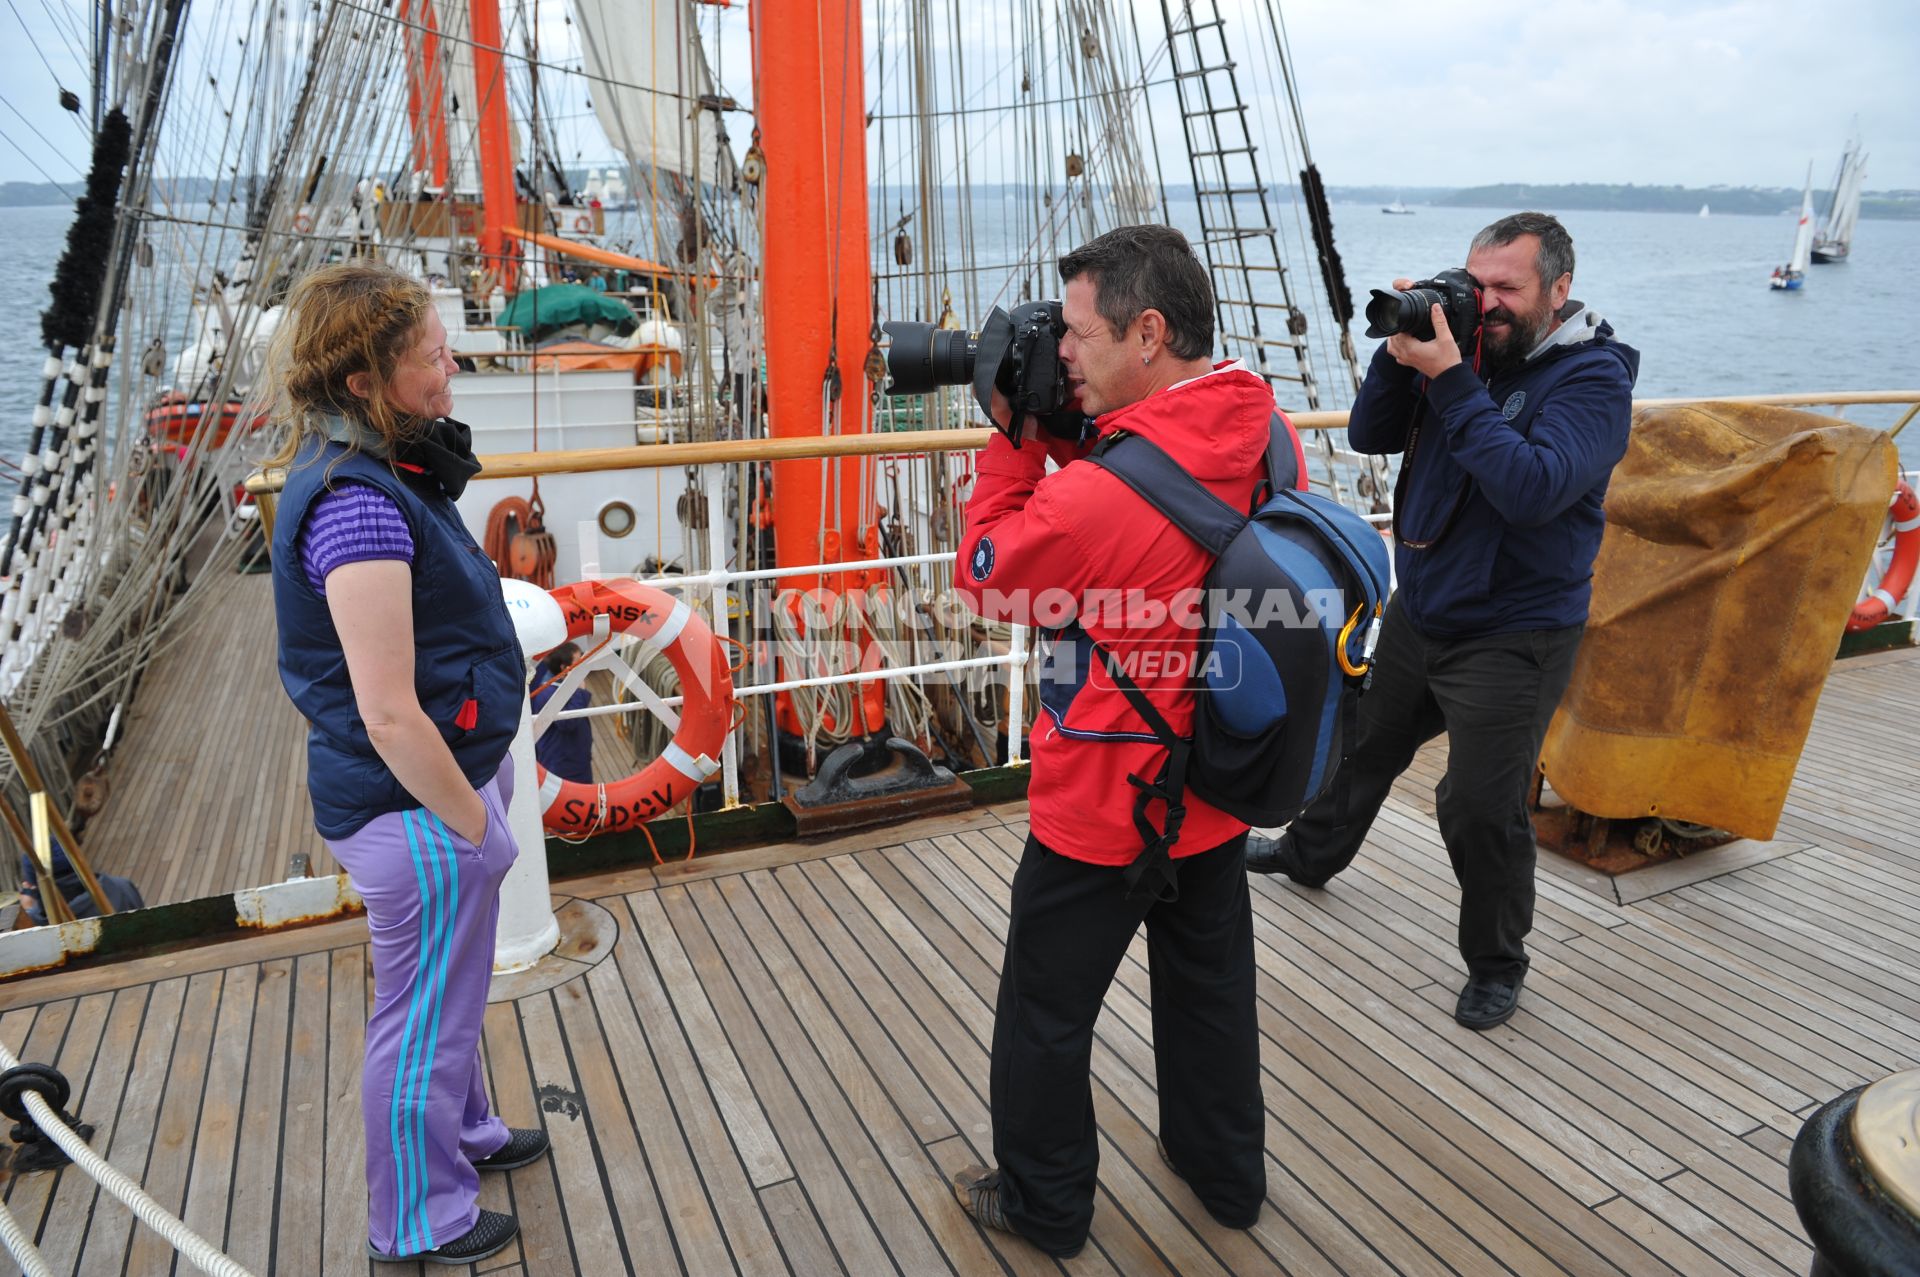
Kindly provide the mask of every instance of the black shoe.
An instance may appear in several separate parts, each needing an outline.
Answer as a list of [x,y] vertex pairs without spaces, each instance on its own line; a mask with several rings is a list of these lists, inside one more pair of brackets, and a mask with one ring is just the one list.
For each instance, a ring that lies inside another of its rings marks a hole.
[[[1259,1208],[1256,1208],[1252,1217],[1243,1221],[1230,1218],[1218,1212],[1201,1197],[1202,1204],[1212,1219],[1223,1227],[1236,1230],[1250,1229],[1258,1222]],[[1175,1163],[1162,1140],[1157,1140],[1156,1145],[1160,1156],[1164,1164],[1192,1188],[1191,1182],[1184,1171]],[[1194,1195],[1199,1196],[1197,1189]]]
[[1455,1013],[1456,1021],[1469,1029],[1483,1031],[1504,1023],[1514,1015],[1525,974],[1517,972],[1503,975],[1470,977],[1460,996]]
[[386,1262],[421,1262],[452,1266],[470,1265],[503,1250],[519,1234],[519,1225],[513,1216],[482,1209],[475,1225],[462,1236],[433,1249],[408,1255],[391,1255],[378,1251],[369,1243],[367,1249],[371,1259]]
[[1247,872],[1266,874],[1278,873],[1307,888],[1322,889],[1329,878],[1310,875],[1302,868],[1295,845],[1289,836],[1277,840],[1250,833],[1247,837],[1245,859]]
[[[954,1195],[967,1214],[985,1227],[1024,1237],[1007,1218],[1001,1196],[1001,1172],[973,1164],[958,1172],[951,1183]],[[1069,1259],[1078,1255],[1084,1246],[1084,1241],[1063,1249],[1050,1249],[1027,1238],[1030,1243],[1056,1259]]]
[[472,1163],[476,1170],[511,1170],[527,1165],[545,1156],[550,1149],[550,1139],[542,1129],[510,1128],[509,1139],[501,1148],[489,1155]]

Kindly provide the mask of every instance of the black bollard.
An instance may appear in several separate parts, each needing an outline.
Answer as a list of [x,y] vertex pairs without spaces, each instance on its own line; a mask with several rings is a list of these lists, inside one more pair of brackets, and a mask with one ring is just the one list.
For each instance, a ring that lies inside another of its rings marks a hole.
[[64,1107],[70,1096],[70,1084],[63,1074],[48,1064],[21,1063],[0,1074],[0,1113],[16,1121],[10,1135],[17,1146],[13,1151],[10,1168],[15,1174],[54,1169],[68,1165],[71,1159],[39,1126],[25,1104],[25,1097],[29,1092],[41,1095],[62,1121],[78,1133],[83,1141],[91,1138],[94,1128],[66,1112]]
[[1854,1119],[1863,1088],[1854,1088],[1820,1108],[1803,1125],[1788,1160],[1791,1197],[1816,1252],[1809,1277],[1920,1277],[1920,1220],[1884,1187],[1865,1163],[1855,1142]]

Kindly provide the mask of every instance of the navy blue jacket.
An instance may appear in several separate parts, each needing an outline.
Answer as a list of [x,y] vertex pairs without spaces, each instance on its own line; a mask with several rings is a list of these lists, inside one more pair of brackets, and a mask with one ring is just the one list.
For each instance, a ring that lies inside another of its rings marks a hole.
[[[593,784],[591,760],[593,739],[591,722],[586,719],[554,719],[535,744],[536,761],[549,772],[565,780]],[[563,707],[567,710],[585,709],[591,705],[591,692],[582,687],[575,690]],[[531,707],[536,716],[558,688],[558,683],[532,693]],[[547,675],[543,671],[535,676],[537,682],[545,682]]]
[[1395,563],[1400,608],[1417,630],[1428,637],[1454,639],[1584,624],[1591,597],[1591,569],[1605,527],[1602,506],[1611,472],[1626,450],[1639,352],[1613,339],[1613,328],[1583,312],[1567,319],[1544,351],[1486,383],[1464,362],[1431,381],[1396,363],[1383,346],[1377,351],[1349,418],[1349,444],[1362,454],[1404,453],[1417,420],[1420,433],[1396,495]]
[[350,836],[376,816],[420,806],[378,757],[359,715],[340,642],[326,601],[307,581],[296,543],[307,513],[329,480],[351,479],[375,487],[392,499],[407,522],[414,546],[412,589],[416,690],[421,707],[439,729],[469,783],[477,789],[494,778],[517,730],[526,693],[526,662],[504,602],[497,569],[469,534],[452,502],[432,477],[397,472],[386,463],[334,442],[309,443],[293,464],[278,504],[272,554],[281,679],[295,705],[309,721],[308,782],[319,834],[334,841]]

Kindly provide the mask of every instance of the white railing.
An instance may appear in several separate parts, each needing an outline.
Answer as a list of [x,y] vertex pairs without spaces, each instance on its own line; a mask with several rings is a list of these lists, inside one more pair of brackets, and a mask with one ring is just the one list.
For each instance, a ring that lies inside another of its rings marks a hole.
[[[796,678],[734,686],[735,698],[758,697],[801,689],[921,677],[930,674],[1007,667],[1009,682],[1007,724],[1009,766],[1021,764],[1027,666],[1029,659],[1029,627],[1015,624],[1007,654],[934,660],[907,665],[886,664],[848,673]],[[730,642],[729,586],[742,583],[950,563],[954,556],[949,552],[919,554],[734,572],[720,565],[703,572],[645,578],[639,583],[663,590],[706,591],[710,623],[717,641]],[[550,707],[563,706],[590,673],[605,668],[637,695],[638,700],[542,714],[536,718],[536,739],[554,719],[586,718],[646,710],[659,714],[679,706],[684,698],[654,695],[627,664],[616,644],[608,643],[569,670],[546,704]],[[723,804],[730,808],[740,804],[738,729],[727,735],[721,760]],[[697,465],[709,512],[725,509],[724,472],[728,462],[705,462]],[[723,519],[708,517],[708,563],[723,565],[730,559]]]

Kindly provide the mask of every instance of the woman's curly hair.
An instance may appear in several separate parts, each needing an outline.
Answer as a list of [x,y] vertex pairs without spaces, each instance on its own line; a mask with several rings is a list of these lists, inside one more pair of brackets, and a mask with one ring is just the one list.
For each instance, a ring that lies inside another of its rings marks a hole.
[[[382,262],[356,261],[323,267],[304,276],[288,293],[285,314],[270,340],[269,357],[274,422],[284,433],[279,452],[266,464],[277,467],[290,466],[307,436],[325,432],[323,414],[336,413],[368,428],[391,449],[426,424],[391,404],[388,394],[391,380],[417,341],[432,301],[425,284]],[[368,392],[363,398],[348,387],[349,377],[366,374]]]

